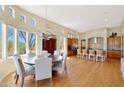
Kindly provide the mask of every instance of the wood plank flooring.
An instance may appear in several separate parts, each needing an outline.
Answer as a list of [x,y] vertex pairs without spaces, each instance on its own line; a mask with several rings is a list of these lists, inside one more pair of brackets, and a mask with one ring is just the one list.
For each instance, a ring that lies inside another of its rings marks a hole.
[[[49,86],[58,87],[117,87],[124,86],[124,81],[121,77],[120,66],[120,60],[116,59],[107,59],[104,63],[100,62],[90,61],[85,60],[74,57],[70,57],[67,61],[67,73],[65,74],[54,72],[53,71],[53,76],[52,80],[48,79],[49,80],[43,80],[38,82],[38,86],[41,87],[51,87]],[[1,87],[17,87],[21,85],[20,80],[17,85],[14,84],[15,80],[14,79],[14,74],[11,74],[7,76],[0,84]],[[36,85],[36,83],[33,77],[34,76],[30,76],[26,78],[25,79],[24,87],[35,87]],[[52,86],[51,84],[52,82]]]

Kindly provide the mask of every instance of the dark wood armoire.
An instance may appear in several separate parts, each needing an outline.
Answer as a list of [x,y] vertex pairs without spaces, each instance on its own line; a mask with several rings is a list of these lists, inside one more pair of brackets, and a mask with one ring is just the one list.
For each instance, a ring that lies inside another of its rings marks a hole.
[[43,50],[47,50],[49,54],[50,53],[53,54],[54,52],[55,49],[56,51],[56,39],[54,38],[51,38],[47,39],[43,39]]

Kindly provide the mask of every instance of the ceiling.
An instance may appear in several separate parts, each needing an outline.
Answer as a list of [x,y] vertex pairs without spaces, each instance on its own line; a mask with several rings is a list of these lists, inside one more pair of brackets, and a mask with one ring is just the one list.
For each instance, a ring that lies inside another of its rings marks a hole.
[[79,32],[82,32],[94,29],[109,27],[120,26],[122,21],[124,17],[124,6],[114,5],[49,5],[45,6],[41,5],[20,5],[21,8],[39,16],[47,19],[54,22],[69,28]]

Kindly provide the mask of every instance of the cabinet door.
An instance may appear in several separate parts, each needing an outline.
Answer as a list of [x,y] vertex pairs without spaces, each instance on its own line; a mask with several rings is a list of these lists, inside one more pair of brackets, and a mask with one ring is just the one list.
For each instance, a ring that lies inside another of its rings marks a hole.
[[121,47],[121,38],[119,37],[115,37],[114,40],[114,46],[117,47]]
[[107,39],[107,46],[109,50],[112,50],[114,45],[114,38],[110,37]]
[[108,58],[121,58],[121,51],[108,51],[107,54]]
[[108,46],[113,46],[114,42],[114,38],[108,38]]

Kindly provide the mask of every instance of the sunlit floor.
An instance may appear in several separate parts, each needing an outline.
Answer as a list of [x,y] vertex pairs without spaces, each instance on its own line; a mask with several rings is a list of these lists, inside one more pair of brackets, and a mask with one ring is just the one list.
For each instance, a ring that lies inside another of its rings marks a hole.
[[[67,60],[67,72],[66,74],[56,73],[58,72],[53,72],[53,76],[52,80],[50,79],[39,81],[36,83],[33,76],[26,77],[25,80],[24,87],[35,87],[36,85],[41,87],[52,87],[50,86],[57,87],[86,87],[91,86],[89,87],[95,86],[99,87],[104,86],[112,87],[117,86],[124,86],[124,81],[121,77],[120,66],[120,60],[116,59],[108,59],[103,63],[101,62],[89,61],[77,58],[78,57],[72,57]],[[15,80],[14,78],[14,74],[10,74],[1,82],[0,86],[7,87],[17,87],[21,85],[20,79],[17,85],[14,84]]]

